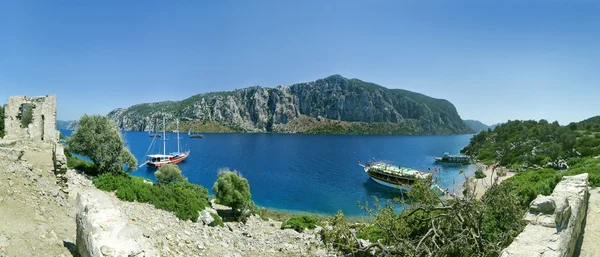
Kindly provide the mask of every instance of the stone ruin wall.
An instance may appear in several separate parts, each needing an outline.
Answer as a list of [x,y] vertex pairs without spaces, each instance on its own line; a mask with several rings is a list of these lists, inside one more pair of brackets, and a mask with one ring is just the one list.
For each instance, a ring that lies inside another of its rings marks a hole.
[[[58,141],[60,133],[56,128],[56,118],[57,114],[56,103],[56,94],[36,97],[16,96],[9,97],[4,109],[5,115],[5,136],[3,140],[0,140],[0,157],[4,157],[13,161],[20,160],[23,155],[24,151],[21,147],[30,143],[34,143],[34,147],[48,150],[52,150],[52,156],[54,164],[54,171],[57,175],[66,173],[67,167],[66,157],[64,153],[64,147]],[[32,122],[24,129],[21,124],[22,108],[23,104],[31,104],[33,108],[32,110]]]
[[[5,108],[5,138],[11,140],[24,140],[50,142],[56,142],[59,138],[59,133],[56,128],[56,95],[48,95],[46,96],[33,97],[29,98],[25,96],[13,96],[8,99]],[[30,104],[34,107],[32,110],[32,121],[27,128],[21,128],[21,117],[22,113],[21,106],[24,104]]]
[[526,213],[523,219],[529,223],[521,234],[517,236],[509,247],[505,248],[501,253],[501,257],[572,257],[575,251],[577,242],[582,233],[583,223],[585,219],[589,195],[588,178],[588,173],[578,175],[563,177],[562,181],[558,183],[553,192],[550,196],[544,196],[540,195],[532,202],[528,213]]

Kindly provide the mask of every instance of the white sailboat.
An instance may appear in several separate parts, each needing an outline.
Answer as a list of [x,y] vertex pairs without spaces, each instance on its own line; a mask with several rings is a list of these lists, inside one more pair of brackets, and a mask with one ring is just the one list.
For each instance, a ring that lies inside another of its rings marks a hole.
[[166,152],[166,121],[163,117],[163,154],[152,154],[145,156],[147,157],[146,162],[142,165],[147,165],[150,167],[160,167],[166,164],[176,164],[181,162],[186,159],[190,155],[190,151],[181,152],[180,146],[179,127],[179,121],[177,121],[177,148],[178,146],[177,152],[173,152],[168,154]]

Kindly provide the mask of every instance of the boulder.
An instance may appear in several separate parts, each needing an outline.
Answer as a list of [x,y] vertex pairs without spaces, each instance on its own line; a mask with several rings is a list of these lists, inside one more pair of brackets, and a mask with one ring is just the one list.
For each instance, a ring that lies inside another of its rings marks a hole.
[[205,209],[199,212],[199,217],[197,222],[201,222],[205,225],[209,225],[211,223],[215,220],[210,213],[217,214],[217,211],[209,207],[206,207]]
[[548,196],[538,195],[537,198],[532,201],[530,205],[530,211],[533,212],[541,213],[546,214],[553,214],[556,207],[554,200]]
[[78,212],[76,216],[77,230],[76,244],[81,257],[125,256],[158,256],[158,253],[139,229],[129,221],[127,217],[122,213],[112,201],[112,199],[102,192],[89,190],[78,194],[77,199]]

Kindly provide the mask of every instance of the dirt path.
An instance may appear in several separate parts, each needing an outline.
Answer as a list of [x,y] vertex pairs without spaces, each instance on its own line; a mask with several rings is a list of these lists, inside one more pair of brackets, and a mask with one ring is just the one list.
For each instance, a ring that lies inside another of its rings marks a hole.
[[[499,169],[505,169],[502,167],[498,167],[494,172],[492,167],[490,165],[489,167],[483,164],[479,163],[476,164],[481,167],[482,167],[482,171],[486,176],[486,178],[477,180],[477,186],[475,192],[477,200],[478,199],[479,199],[483,196],[490,186],[493,181],[491,178],[492,178],[492,172],[494,176],[494,180],[497,175]],[[508,172],[507,171],[506,175],[498,178],[498,183],[502,183],[505,180],[513,176],[516,173]]]
[[586,220],[580,254],[577,256],[582,257],[591,257],[600,255],[600,189],[596,188],[590,190],[590,196],[589,200]]

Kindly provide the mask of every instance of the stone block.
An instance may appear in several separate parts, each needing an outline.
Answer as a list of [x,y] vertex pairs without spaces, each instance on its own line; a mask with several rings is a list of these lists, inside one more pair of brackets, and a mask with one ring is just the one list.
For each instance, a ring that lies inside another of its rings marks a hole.
[[530,212],[534,212],[548,214],[552,214],[554,211],[556,206],[554,200],[548,196],[538,195],[537,198],[532,201],[530,205]]
[[159,256],[157,251],[139,229],[129,221],[127,217],[120,211],[111,198],[102,192],[90,190],[78,194],[77,199],[78,212],[76,216],[77,230],[76,244],[81,257],[125,256]]
[[68,168],[67,165],[67,159],[65,154],[64,153],[64,147],[62,144],[56,143],[53,149],[53,156],[54,170],[55,174],[64,174],[66,173]]

